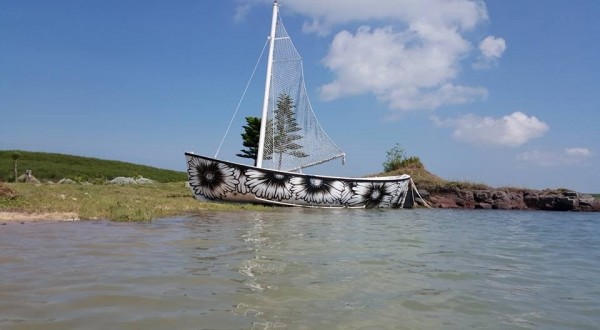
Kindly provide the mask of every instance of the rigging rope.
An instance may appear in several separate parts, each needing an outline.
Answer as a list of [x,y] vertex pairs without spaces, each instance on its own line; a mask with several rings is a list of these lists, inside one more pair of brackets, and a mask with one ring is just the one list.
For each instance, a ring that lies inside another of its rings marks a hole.
[[255,66],[253,70],[250,78],[247,83],[233,115],[230,121],[226,131],[223,137],[215,154],[214,158],[217,158],[221,148],[226,138],[234,120],[237,115],[239,109],[247,91],[256,71],[261,60],[267,45],[269,41],[268,37]]
[[420,194],[412,178],[411,176],[410,181],[410,185],[414,193],[415,191],[417,195],[421,200],[426,208],[432,208],[432,206],[430,206]]

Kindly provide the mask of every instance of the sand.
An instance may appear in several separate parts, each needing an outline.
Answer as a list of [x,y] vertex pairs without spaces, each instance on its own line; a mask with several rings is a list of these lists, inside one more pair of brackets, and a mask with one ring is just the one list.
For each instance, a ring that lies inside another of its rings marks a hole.
[[68,212],[56,212],[34,213],[12,212],[0,211],[0,222],[21,222],[44,221],[77,221],[80,219],[76,213]]

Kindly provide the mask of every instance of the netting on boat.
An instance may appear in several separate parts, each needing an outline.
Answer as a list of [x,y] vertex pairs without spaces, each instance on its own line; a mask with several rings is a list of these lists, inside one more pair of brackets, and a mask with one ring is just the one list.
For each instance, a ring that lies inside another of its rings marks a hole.
[[291,171],[295,171],[334,159],[345,157],[343,151],[328,137],[315,117],[306,91],[303,74],[302,60],[295,48],[280,19],[277,24],[275,37],[268,111],[264,146],[263,167]]

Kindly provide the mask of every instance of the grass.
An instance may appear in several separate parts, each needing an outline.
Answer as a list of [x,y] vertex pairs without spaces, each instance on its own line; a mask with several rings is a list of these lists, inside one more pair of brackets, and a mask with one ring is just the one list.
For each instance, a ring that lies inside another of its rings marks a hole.
[[[12,150],[2,150],[0,154],[0,181],[14,181],[14,166],[12,154],[16,152],[21,155],[18,163],[19,175],[24,174],[26,170],[32,170],[33,175],[41,181],[57,181],[63,178],[68,178],[78,182],[86,181],[95,182],[102,182],[120,176],[130,177],[141,176],[160,182],[177,182],[186,180],[186,173],[147,166],[118,161],[53,153],[35,152]],[[184,165],[184,159],[182,154],[182,165]]]
[[424,166],[419,162],[411,166],[406,166],[397,168],[393,171],[381,173],[372,176],[393,176],[405,174],[410,175],[418,188],[427,190],[431,193],[440,193],[453,192],[459,189],[480,190],[491,189],[488,185],[481,183],[462,181],[448,181],[437,176],[426,170]]
[[115,221],[144,221],[178,215],[192,214],[203,211],[216,211],[265,210],[270,208],[258,205],[202,202],[193,198],[189,189],[182,182],[174,183],[159,183],[144,185],[117,186],[113,185],[89,185],[67,184],[62,185],[13,183],[0,183],[0,190],[5,191],[0,196],[0,211],[9,211],[31,213],[61,212],[70,213],[76,213],[81,220],[94,219],[107,219]]

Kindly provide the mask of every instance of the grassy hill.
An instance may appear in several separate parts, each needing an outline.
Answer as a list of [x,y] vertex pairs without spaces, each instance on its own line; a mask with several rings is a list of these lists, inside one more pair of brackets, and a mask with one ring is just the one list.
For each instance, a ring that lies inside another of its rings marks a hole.
[[48,180],[57,181],[63,178],[68,178],[77,181],[86,181],[109,180],[119,176],[133,177],[139,175],[160,182],[172,182],[185,181],[187,177],[185,173],[171,170],[166,170],[153,167],[117,161],[52,153],[22,151],[10,150],[0,150],[0,181],[14,181],[14,170],[12,154],[18,152],[21,156],[18,162],[18,167],[19,175],[25,174],[25,170],[32,170],[35,177],[42,181]]
[[392,171],[384,172],[372,175],[370,176],[395,176],[405,174],[410,175],[418,188],[427,190],[431,193],[442,193],[455,191],[457,189],[470,189],[483,190],[492,188],[487,185],[482,183],[463,181],[452,181],[446,180],[428,171],[420,161],[411,162],[405,166],[400,166]]

